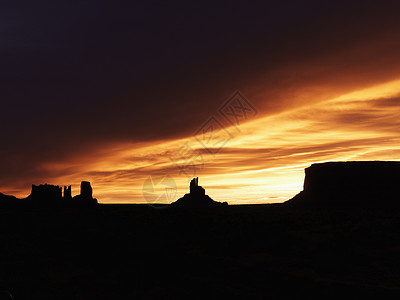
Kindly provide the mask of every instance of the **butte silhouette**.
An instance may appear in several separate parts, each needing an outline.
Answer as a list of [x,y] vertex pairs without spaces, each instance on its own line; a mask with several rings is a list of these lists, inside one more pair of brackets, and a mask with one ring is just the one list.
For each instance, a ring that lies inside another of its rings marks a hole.
[[97,199],[93,198],[93,190],[89,181],[81,181],[80,194],[72,197],[71,190],[71,186],[64,186],[64,195],[62,195],[62,186],[46,184],[36,185],[32,185],[31,193],[27,198],[19,199],[13,196],[8,196],[0,193],[0,207],[24,207],[22,206],[40,207],[71,206],[92,206],[98,204]]
[[207,195],[205,193],[205,189],[201,186],[198,185],[198,177],[191,179],[190,186],[190,193],[185,195],[181,198],[171,204],[171,206],[177,207],[194,208],[207,208],[211,207],[228,206],[227,202],[219,202],[215,201]]

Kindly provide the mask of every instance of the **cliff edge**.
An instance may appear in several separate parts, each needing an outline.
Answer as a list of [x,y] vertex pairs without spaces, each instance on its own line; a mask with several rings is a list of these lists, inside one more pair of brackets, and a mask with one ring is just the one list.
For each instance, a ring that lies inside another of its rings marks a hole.
[[302,204],[323,205],[346,204],[399,204],[400,192],[398,185],[400,178],[400,162],[394,161],[351,161],[349,162],[331,162],[314,164],[305,169],[305,177],[303,191],[298,194],[293,198],[285,202],[289,204]]

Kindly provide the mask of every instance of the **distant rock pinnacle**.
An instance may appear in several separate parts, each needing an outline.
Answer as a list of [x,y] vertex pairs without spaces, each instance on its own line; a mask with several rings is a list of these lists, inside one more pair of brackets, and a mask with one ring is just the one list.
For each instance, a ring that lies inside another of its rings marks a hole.
[[216,206],[227,205],[225,201],[223,203],[215,201],[205,194],[205,189],[198,185],[198,177],[191,179],[190,186],[190,193],[185,195],[181,198],[171,204],[173,206],[179,206],[192,208],[203,207],[212,207]]

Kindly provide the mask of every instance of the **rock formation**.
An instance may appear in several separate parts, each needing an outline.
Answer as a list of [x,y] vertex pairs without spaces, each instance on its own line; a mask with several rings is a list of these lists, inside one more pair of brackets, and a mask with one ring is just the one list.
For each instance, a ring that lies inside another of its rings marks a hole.
[[80,195],[73,197],[73,203],[83,205],[90,205],[97,204],[97,199],[93,198],[93,194],[92,196],[93,191],[90,182],[84,181],[82,181],[81,184],[81,188]]
[[198,177],[191,179],[190,186],[190,193],[185,195],[181,198],[170,204],[173,206],[177,206],[190,208],[211,207],[227,205],[227,202],[223,202],[223,203],[215,201],[205,194],[205,189],[198,185]]
[[400,202],[398,184],[400,177],[400,162],[382,161],[356,161],[354,162],[331,162],[314,164],[305,169],[305,177],[303,191],[298,194],[293,198],[286,202],[290,204],[300,204],[329,205],[342,204],[346,205],[355,204],[396,204]]
[[57,185],[42,184],[37,186],[36,185],[32,185],[32,189],[31,193],[28,197],[30,200],[43,205],[50,205],[55,203],[59,203],[62,199],[62,189],[61,187]]
[[64,186],[64,192],[63,199],[67,201],[72,199],[71,185],[67,186]]
[[193,178],[190,183],[190,195],[195,195],[200,197],[205,196],[205,189],[202,187],[198,185],[198,177],[194,178]]
[[74,197],[72,197],[71,189],[71,185],[68,186],[64,186],[64,195],[62,195],[62,186],[45,184],[39,185],[32,185],[32,189],[31,193],[27,198],[21,199],[11,196],[7,196],[0,193],[0,207],[21,207],[25,206],[46,208],[47,207],[92,205],[97,204],[97,200],[92,197],[93,191],[90,182],[82,181],[81,184],[81,194]]
[[81,191],[80,193],[83,198],[93,199],[92,195],[93,191],[90,182],[84,181],[82,181],[81,184]]

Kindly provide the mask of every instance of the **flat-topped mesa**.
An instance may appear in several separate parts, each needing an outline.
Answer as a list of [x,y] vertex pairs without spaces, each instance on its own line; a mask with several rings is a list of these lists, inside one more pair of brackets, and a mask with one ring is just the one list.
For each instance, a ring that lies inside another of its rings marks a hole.
[[354,204],[400,204],[400,192],[398,188],[398,184],[400,177],[400,162],[388,161],[355,161],[351,162],[331,162],[314,164],[305,169],[305,177],[303,191],[287,202],[291,204],[311,204],[315,205]]
[[37,203],[50,204],[48,203],[54,204],[52,203],[60,202],[62,198],[62,189],[60,186],[54,185],[44,184],[40,184],[42,185],[32,185],[32,187],[31,194],[27,197],[31,200]]
[[226,201],[223,203],[215,201],[205,194],[205,189],[198,185],[198,177],[191,179],[189,188],[191,193],[185,195],[181,198],[170,204],[173,206],[178,206],[194,208],[205,207],[210,207],[214,206],[227,205]]

